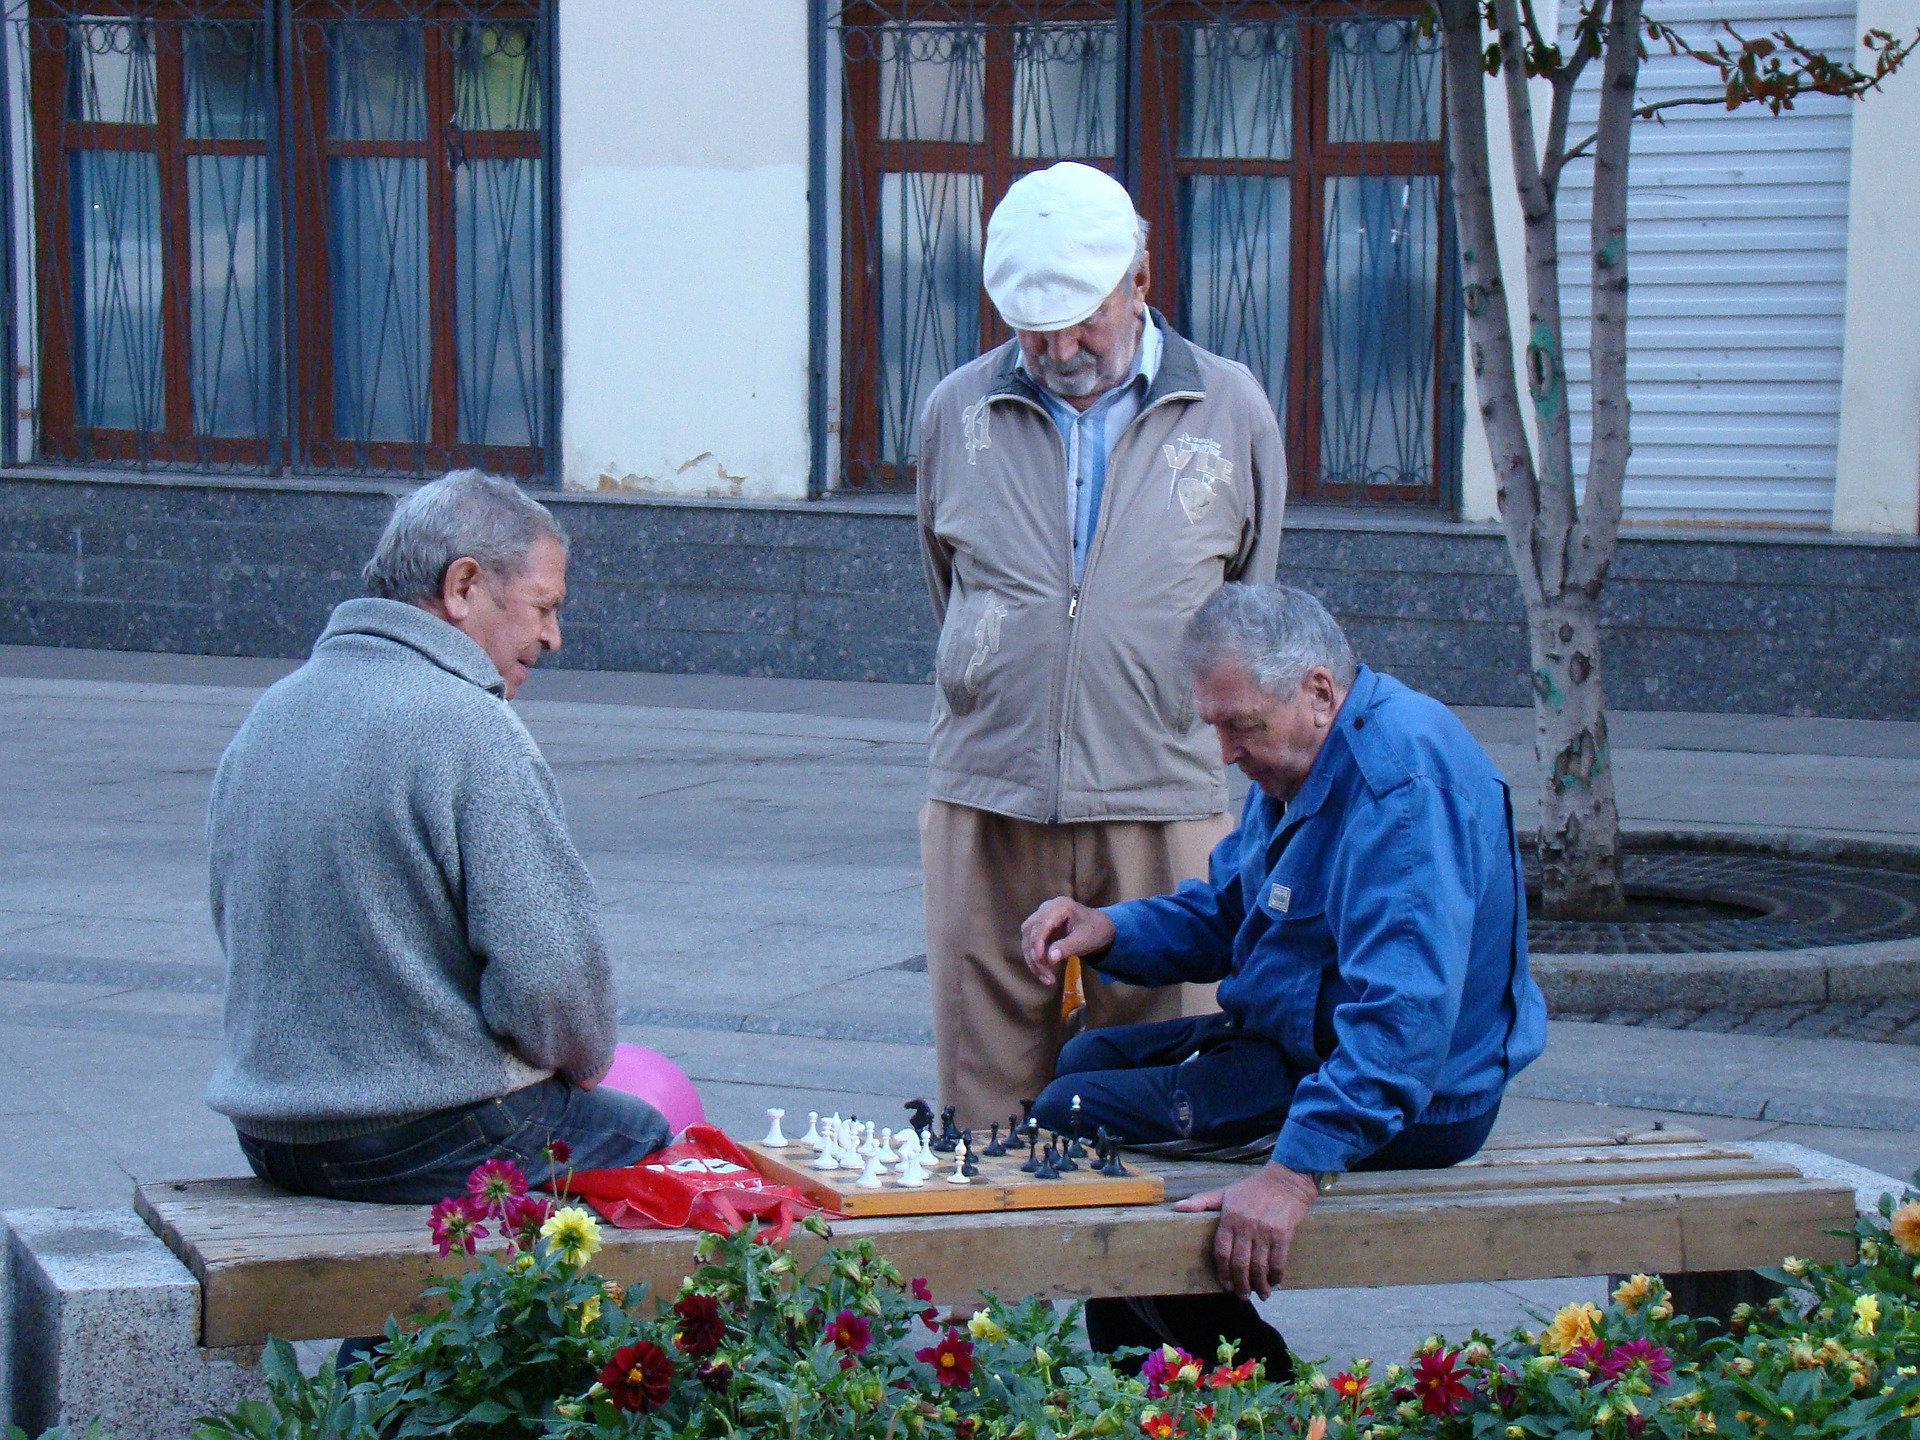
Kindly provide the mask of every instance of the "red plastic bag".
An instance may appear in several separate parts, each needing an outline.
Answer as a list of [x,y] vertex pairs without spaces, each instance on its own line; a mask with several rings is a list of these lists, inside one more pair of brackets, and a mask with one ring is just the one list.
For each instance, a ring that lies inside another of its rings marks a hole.
[[565,1182],[567,1195],[585,1200],[616,1228],[697,1228],[724,1235],[735,1234],[752,1218],[761,1221],[764,1240],[784,1244],[794,1222],[822,1209],[797,1188],[768,1181],[758,1173],[750,1156],[713,1125],[700,1123],[689,1126],[677,1142],[629,1167],[574,1172]]

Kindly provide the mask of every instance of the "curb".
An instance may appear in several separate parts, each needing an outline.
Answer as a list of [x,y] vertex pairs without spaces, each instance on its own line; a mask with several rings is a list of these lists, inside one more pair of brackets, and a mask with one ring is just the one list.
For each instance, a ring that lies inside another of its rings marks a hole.
[[[1744,1009],[1775,1005],[1882,1000],[1920,995],[1920,937],[1778,951],[1737,951],[1684,954],[1567,954],[1530,957],[1530,969],[1552,1009],[1581,1015],[1617,1010],[1713,1009],[1737,995]],[[1623,831],[1622,848],[1625,852],[1700,851],[1725,854],[1756,854],[1920,873],[1920,847],[1776,832],[1696,832],[1672,830]]]

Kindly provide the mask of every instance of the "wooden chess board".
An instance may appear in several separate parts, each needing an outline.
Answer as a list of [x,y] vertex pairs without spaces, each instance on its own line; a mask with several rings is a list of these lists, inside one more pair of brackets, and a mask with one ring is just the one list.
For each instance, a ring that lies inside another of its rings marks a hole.
[[1124,1177],[1102,1175],[1094,1170],[1091,1155],[1075,1170],[1044,1181],[1020,1170],[1028,1155],[1024,1147],[1003,1157],[978,1156],[979,1175],[967,1184],[949,1183],[954,1157],[942,1154],[940,1168],[928,1171],[924,1187],[902,1188],[890,1176],[882,1189],[857,1189],[853,1170],[823,1172],[810,1168],[814,1153],[797,1141],[778,1151],[754,1142],[741,1142],[766,1179],[794,1186],[819,1205],[849,1217],[865,1217],[1153,1204],[1164,1200],[1163,1179],[1127,1159]]

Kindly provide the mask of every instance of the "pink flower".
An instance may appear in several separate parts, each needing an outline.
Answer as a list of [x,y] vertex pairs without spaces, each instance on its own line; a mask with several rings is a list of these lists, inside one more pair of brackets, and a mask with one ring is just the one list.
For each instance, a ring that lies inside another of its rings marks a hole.
[[489,1233],[482,1222],[489,1217],[483,1205],[470,1195],[446,1198],[433,1207],[429,1217],[429,1230],[441,1256],[446,1257],[456,1248],[468,1254],[474,1253],[477,1241]]
[[487,1219],[505,1219],[511,1202],[526,1196],[529,1183],[520,1167],[508,1160],[494,1159],[479,1165],[469,1175],[467,1183],[468,1194],[480,1204]]
[[1421,1356],[1414,1364],[1414,1388],[1426,1413],[1433,1416],[1446,1416],[1456,1413],[1468,1397],[1466,1385],[1456,1369],[1457,1352],[1439,1351]]
[[1198,1384],[1199,1363],[1190,1353],[1166,1344],[1148,1355],[1141,1367],[1140,1376],[1146,1383],[1146,1395],[1150,1398],[1160,1398],[1167,1394],[1170,1385],[1184,1380],[1191,1384]]
[[935,1344],[915,1352],[915,1358],[930,1365],[933,1369],[936,1380],[942,1386],[964,1388],[971,1385],[973,1348],[970,1342],[962,1338],[956,1330],[949,1328]]
[[542,1197],[527,1195],[509,1200],[501,1218],[503,1233],[509,1233],[519,1247],[530,1249],[538,1238],[541,1228],[553,1213],[553,1205]]
[[1617,1378],[1635,1364],[1645,1365],[1649,1382],[1655,1387],[1666,1386],[1672,1382],[1672,1356],[1667,1350],[1644,1338],[1634,1338],[1615,1346],[1608,1358],[1609,1364],[1617,1362],[1618,1367],[1609,1378]]

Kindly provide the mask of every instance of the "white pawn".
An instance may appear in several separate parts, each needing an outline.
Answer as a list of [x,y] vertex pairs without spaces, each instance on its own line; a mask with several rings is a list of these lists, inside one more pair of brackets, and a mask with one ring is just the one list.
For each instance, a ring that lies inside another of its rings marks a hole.
[[898,1172],[904,1177],[919,1149],[917,1136],[909,1131],[902,1139],[898,1147],[895,1166]]
[[864,1165],[860,1175],[855,1182],[856,1188],[871,1189],[882,1188],[884,1181],[879,1156],[879,1146],[870,1138],[863,1147]]
[[899,1157],[893,1146],[893,1131],[889,1128],[882,1131],[880,1146],[880,1158],[883,1163],[890,1166],[894,1165]]
[[962,1148],[955,1153],[955,1166],[952,1173],[944,1177],[947,1183],[960,1185],[971,1184],[973,1177],[966,1175],[964,1169],[966,1158],[966,1151]]
[[923,1153],[916,1145],[901,1162],[897,1184],[904,1188],[922,1188],[926,1183],[926,1169]]
[[771,1122],[769,1130],[762,1143],[766,1148],[783,1149],[790,1143],[781,1128],[781,1122],[786,1112],[780,1108],[769,1108],[767,1112]]
[[800,1143],[812,1149],[817,1153],[822,1143],[819,1127],[819,1116],[817,1111],[809,1111],[809,1123],[806,1133],[801,1139]]
[[821,1142],[819,1151],[812,1163],[811,1168],[821,1171],[828,1172],[843,1168],[838,1139],[838,1123],[831,1118],[823,1124],[820,1136]]

